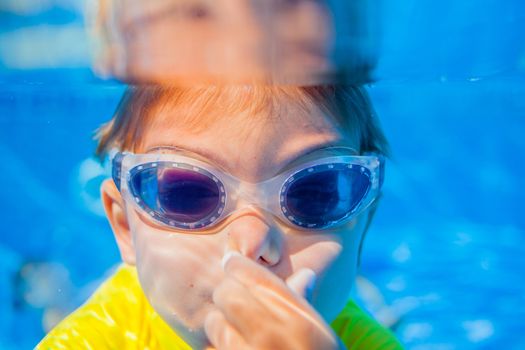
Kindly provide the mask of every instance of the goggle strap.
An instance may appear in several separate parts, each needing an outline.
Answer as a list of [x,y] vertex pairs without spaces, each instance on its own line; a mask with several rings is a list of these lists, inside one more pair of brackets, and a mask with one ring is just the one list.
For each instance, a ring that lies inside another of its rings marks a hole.
[[385,167],[386,159],[383,155],[372,152],[367,152],[363,154],[366,156],[376,156],[379,162],[379,169],[378,174],[379,176],[378,187],[379,191],[382,188],[385,176]]
[[121,152],[119,152],[113,157],[112,162],[112,177],[115,184],[118,190],[120,191],[121,187],[121,173],[122,161],[125,155]]
[[385,159],[383,156],[379,156],[379,163],[380,161],[379,170],[379,189],[381,189],[382,188],[385,176]]

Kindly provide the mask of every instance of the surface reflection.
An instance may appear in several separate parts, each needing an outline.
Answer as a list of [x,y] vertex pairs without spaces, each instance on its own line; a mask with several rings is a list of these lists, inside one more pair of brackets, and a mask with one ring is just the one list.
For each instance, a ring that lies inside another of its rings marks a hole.
[[267,83],[307,85],[331,81],[342,75],[355,82],[368,81],[370,69],[373,65],[374,30],[367,20],[374,8],[373,2],[357,1],[352,2],[301,0],[220,0],[216,1],[178,0],[130,1],[109,0],[100,0],[93,3],[89,11],[90,25],[95,51],[95,70],[103,76],[114,76],[126,81],[187,84],[204,83]]

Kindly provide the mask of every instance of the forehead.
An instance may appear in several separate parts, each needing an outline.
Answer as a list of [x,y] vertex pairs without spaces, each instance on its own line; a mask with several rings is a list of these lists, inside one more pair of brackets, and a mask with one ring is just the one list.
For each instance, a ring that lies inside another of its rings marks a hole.
[[152,148],[160,146],[172,146],[202,154],[224,168],[239,176],[254,179],[273,175],[281,168],[305,154],[331,145],[341,145],[358,149],[358,140],[340,126],[335,117],[331,115],[320,106],[300,92],[299,88],[255,87],[229,87],[227,88],[208,88],[165,95],[149,111],[140,143],[136,145],[135,152],[146,152]]

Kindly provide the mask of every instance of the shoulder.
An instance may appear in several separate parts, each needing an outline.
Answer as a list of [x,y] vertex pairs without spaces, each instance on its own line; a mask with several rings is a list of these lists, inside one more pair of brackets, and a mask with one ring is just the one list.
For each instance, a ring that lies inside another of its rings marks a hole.
[[59,349],[95,349],[99,350],[110,349],[126,350],[131,349],[147,349],[154,350],[169,349],[190,350],[190,348],[162,319],[154,310],[147,300],[141,287],[135,267],[124,264],[121,264],[112,275],[108,277],[85,303],[61,322],[36,346],[36,350]]
[[348,349],[355,350],[402,350],[403,348],[392,332],[382,326],[357,306],[353,301],[349,301],[343,310],[332,323],[331,326],[342,341],[346,345]]
[[81,306],[62,321],[37,345],[36,349],[59,349],[82,348],[109,349],[129,349],[132,341],[136,346],[140,336],[140,331],[145,329],[142,324],[147,317],[146,301],[139,284],[135,269],[125,264],[119,266],[113,274],[103,282],[90,298]]

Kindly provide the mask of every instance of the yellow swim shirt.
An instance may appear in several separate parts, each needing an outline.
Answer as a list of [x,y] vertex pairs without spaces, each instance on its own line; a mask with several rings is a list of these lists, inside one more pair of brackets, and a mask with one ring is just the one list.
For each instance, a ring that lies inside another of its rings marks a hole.
[[[182,350],[191,349],[157,314],[146,299],[138,280],[136,269],[131,266],[123,264],[97,290],[84,305],[80,307],[61,322],[36,346],[36,350],[59,349],[90,349],[101,350],[106,349],[125,350],[138,349],[145,350],[178,349]],[[348,349],[357,350],[397,350],[402,348],[392,333],[381,326],[350,301],[331,325]]]

